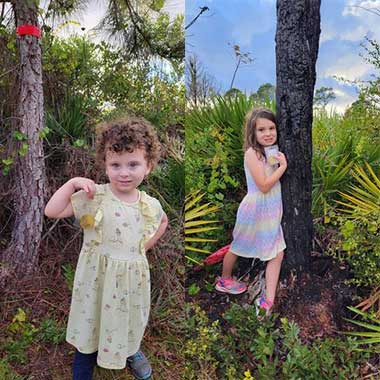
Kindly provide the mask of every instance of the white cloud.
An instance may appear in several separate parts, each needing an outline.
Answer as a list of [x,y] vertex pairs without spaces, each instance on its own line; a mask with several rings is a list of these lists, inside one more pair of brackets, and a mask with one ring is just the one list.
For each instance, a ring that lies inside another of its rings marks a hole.
[[359,41],[363,40],[364,37],[370,33],[369,29],[365,26],[361,25],[351,30],[347,30],[341,33],[340,35],[340,39],[342,40],[355,41]]
[[[336,22],[336,20],[326,17],[321,20],[322,25],[321,28],[320,45],[327,41],[336,40],[359,42],[363,41],[365,36],[370,36],[371,38],[380,39],[380,30],[378,26],[380,20],[380,0],[368,1],[348,0],[343,8],[341,12],[343,22]],[[334,7],[330,3],[324,6],[327,7]],[[379,15],[373,14],[376,10],[379,14]]]
[[357,100],[357,96],[353,95],[348,92],[341,89],[338,89],[334,88],[334,93],[336,97],[334,100],[327,104],[326,108],[328,112],[333,111],[337,112],[338,113],[343,114],[348,107],[354,102]]
[[351,17],[352,19],[361,24],[361,28],[352,26],[353,30],[351,31],[341,33],[341,32],[336,33],[342,35],[342,38],[346,33],[350,38],[347,39],[353,40],[356,33],[357,39],[362,39],[364,35],[371,34],[375,39],[380,39],[380,31],[378,27],[380,19],[380,0],[364,1],[350,0],[344,8],[341,16]]
[[355,54],[348,54],[338,58],[334,61],[329,63],[329,66],[323,69],[320,74],[323,77],[331,77],[335,76],[337,77],[341,77],[347,80],[355,80],[361,78],[370,73],[373,69],[370,65],[365,63]]
[[166,0],[164,6],[161,11],[169,13],[171,19],[180,14],[184,14],[185,10],[185,0]]
[[374,12],[378,13],[380,8],[380,0],[370,0],[362,1],[354,0],[350,0],[345,7],[342,14],[343,16],[347,16],[350,15],[360,17],[364,15],[369,13]]

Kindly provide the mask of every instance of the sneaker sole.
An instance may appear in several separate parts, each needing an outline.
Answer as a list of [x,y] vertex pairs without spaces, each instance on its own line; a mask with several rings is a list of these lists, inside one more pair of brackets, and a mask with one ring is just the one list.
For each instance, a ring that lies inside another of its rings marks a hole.
[[243,293],[246,292],[247,289],[245,289],[241,291],[233,291],[229,289],[222,287],[217,284],[216,283],[215,288],[216,290],[222,293],[225,293],[234,295],[238,295]]

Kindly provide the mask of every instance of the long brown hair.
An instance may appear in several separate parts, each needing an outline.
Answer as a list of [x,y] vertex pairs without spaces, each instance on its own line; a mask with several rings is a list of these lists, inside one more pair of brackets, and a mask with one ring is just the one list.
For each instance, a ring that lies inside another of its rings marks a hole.
[[272,121],[276,126],[276,119],[274,114],[271,110],[263,108],[254,108],[247,113],[245,117],[244,132],[244,139],[243,148],[244,152],[248,150],[251,146],[259,155],[259,157],[265,158],[264,147],[258,143],[256,136],[256,125],[257,119],[261,118],[266,119]]

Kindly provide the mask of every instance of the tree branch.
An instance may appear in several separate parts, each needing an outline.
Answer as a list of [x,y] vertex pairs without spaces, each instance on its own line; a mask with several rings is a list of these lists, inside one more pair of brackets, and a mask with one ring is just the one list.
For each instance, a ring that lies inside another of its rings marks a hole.
[[198,14],[185,28],[185,30],[187,29],[194,24],[196,20],[200,17],[200,15],[206,11],[207,11],[210,9],[206,6],[200,8],[200,12]]

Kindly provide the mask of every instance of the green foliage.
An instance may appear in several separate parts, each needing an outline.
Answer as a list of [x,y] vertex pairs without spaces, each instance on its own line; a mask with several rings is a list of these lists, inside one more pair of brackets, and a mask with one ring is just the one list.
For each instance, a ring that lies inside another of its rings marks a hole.
[[50,318],[45,318],[47,319],[42,320],[41,324],[40,324],[38,336],[40,340],[56,344],[62,343],[65,339],[66,331],[66,327],[64,326],[60,326],[55,320]]
[[326,216],[331,208],[336,208],[336,200],[341,200],[340,193],[348,191],[354,179],[352,173],[352,169],[355,164],[360,164],[367,162],[373,166],[380,165],[380,145],[375,144],[365,135],[356,130],[352,120],[349,118],[343,118],[336,114],[328,115],[324,110],[315,115],[313,126],[313,160],[312,164],[313,184],[312,210],[314,217]]
[[162,62],[125,61],[119,51],[110,50],[108,46],[103,43],[100,47],[102,54],[102,66],[104,70],[100,83],[102,90],[101,100],[106,104],[110,104],[117,110],[121,109],[128,114],[133,114],[144,117],[160,128],[172,125],[182,125],[184,120],[185,102],[185,94],[184,86],[181,79],[183,72],[182,68],[177,73]]
[[151,12],[162,8],[162,0],[157,1],[145,0],[140,0],[132,4],[132,2],[115,1],[110,3],[108,9],[107,14],[101,22],[104,30],[108,32],[110,36],[117,39],[119,43],[123,42],[124,57],[146,58],[159,57],[169,60],[173,62],[183,60],[184,56],[184,38],[183,15],[177,15],[172,21],[167,13],[159,12]]
[[[231,98],[215,97],[210,104],[204,107],[191,109],[186,116],[186,156],[185,171],[198,174],[187,179],[186,186],[188,192],[197,189],[206,190],[211,193],[220,191],[224,193],[228,185],[234,189],[240,184],[243,154],[242,149],[242,141],[244,117],[253,104],[247,96],[243,95]],[[237,178],[235,173],[240,173]]]
[[312,380],[331,379],[343,380],[352,379],[357,379],[359,375],[359,363],[364,361],[367,356],[361,354],[356,351],[357,345],[353,339],[344,340],[328,338],[324,340],[317,340],[309,347],[301,342],[299,335],[299,328],[294,324],[285,319],[281,319],[281,331],[284,337],[282,344],[282,349],[286,354],[282,369],[283,378],[287,380],[308,379]]
[[72,292],[73,286],[75,273],[75,269],[72,264],[68,263],[69,264],[63,264],[62,266],[64,278],[65,278],[68,287]]
[[192,284],[188,287],[188,294],[191,296],[198,294],[201,289],[200,288],[197,284],[194,283]]
[[362,338],[362,339],[358,341],[358,344],[363,345],[369,345],[369,349],[362,348],[358,350],[380,353],[380,320],[375,317],[370,313],[362,311],[354,307],[348,307],[348,309],[355,313],[357,317],[362,317],[362,321],[347,319],[346,320],[357,326],[364,328],[367,331],[356,331],[354,332],[350,331],[345,333],[348,335],[354,336]]
[[21,380],[22,378],[21,376],[16,373],[10,368],[9,364],[6,359],[0,359],[0,379],[5,380]]
[[[86,37],[74,36],[65,39],[57,37],[50,33],[44,35],[43,42],[44,46],[42,60],[44,76],[43,80],[45,104],[53,113],[58,110],[66,100],[68,94],[72,97],[79,96],[86,100],[87,104],[92,104],[95,108],[99,103],[99,99],[102,92],[99,82],[103,75],[102,58],[99,45],[92,42]],[[104,44],[107,48],[112,49],[105,42]]]
[[265,83],[259,87],[256,93],[252,95],[255,100],[256,98],[258,102],[266,104],[274,103],[275,101],[276,93],[276,89],[274,85],[270,83]]
[[175,67],[163,61],[146,59],[135,60],[131,58],[126,58],[123,49],[114,47],[104,41],[97,44],[91,41],[86,37],[72,36],[67,39],[61,39],[49,33],[44,39],[45,46],[43,60],[44,76],[44,87],[47,127],[60,137],[49,136],[49,140],[58,140],[66,135],[73,142],[79,139],[88,141],[93,133],[87,126],[96,123],[113,110],[122,110],[124,114],[131,114],[145,117],[160,128],[172,125],[183,124],[185,103],[184,86],[181,80],[183,73],[183,68],[180,64]]
[[[211,202],[199,205],[199,203],[205,195],[205,193],[200,193],[200,191],[196,191],[189,194],[185,199],[185,250],[195,253],[210,253],[208,250],[194,247],[195,246],[187,244],[196,242],[200,243],[213,242],[217,240],[198,236],[194,237],[192,236],[220,229],[218,226],[212,226],[220,221],[216,220],[204,219],[204,217],[215,213],[220,208],[217,206],[210,206]],[[187,254],[186,257],[189,261],[201,264],[199,256],[194,254]]]
[[347,194],[342,193],[342,197],[347,201],[339,203],[345,206],[343,216],[336,217],[336,222],[340,229],[342,240],[337,243],[337,253],[342,260],[348,262],[354,275],[353,283],[359,286],[368,286],[375,287],[380,285],[380,179],[374,172],[371,167],[367,164],[368,175],[361,166],[356,166],[353,175],[357,184],[350,186],[351,191]]
[[210,322],[205,312],[195,305],[189,305],[188,331],[191,335],[186,346],[187,362],[187,370],[186,379],[192,379],[203,378],[204,371],[214,374],[210,377],[222,380],[235,380],[239,378],[274,380],[297,380],[301,379],[316,380],[353,380],[358,378],[361,365],[367,360],[368,354],[357,350],[358,346],[354,339],[327,338],[323,340],[317,339],[311,344],[305,344],[300,339],[298,326],[284,318],[278,321],[276,315],[261,321],[257,319],[255,307],[250,305],[243,307],[237,304],[231,304],[230,309],[226,311],[223,317],[227,323]]
[[38,330],[28,321],[26,313],[23,309],[19,308],[18,307],[17,312],[8,328],[9,331],[13,336],[4,343],[3,347],[7,354],[7,359],[11,362],[15,362],[21,364],[25,364],[27,361],[27,349],[33,342],[35,338],[36,334]]
[[317,89],[316,90],[314,96],[313,102],[314,106],[325,108],[328,103],[336,98],[336,97],[332,88],[330,87],[321,87]]
[[196,305],[187,310],[188,314],[193,314],[187,316],[187,322],[189,329],[193,334],[186,339],[185,348],[186,361],[185,372],[185,380],[195,380],[199,378],[202,373],[208,373],[211,378],[215,378],[215,370],[218,364],[213,354],[212,349],[213,344],[217,343],[220,337],[220,329],[218,321],[210,322],[205,312]]
[[51,133],[47,137],[50,143],[61,143],[64,141],[68,141],[74,144],[84,138],[88,141],[90,136],[87,124],[87,117],[84,113],[87,107],[84,98],[78,95],[66,95],[66,96],[62,105],[56,112],[46,111],[45,117],[46,121],[46,127]]
[[184,168],[183,163],[178,161],[172,157],[169,157],[152,172],[148,179],[149,183],[150,193],[156,193],[163,202],[165,210],[169,210],[169,217],[180,219],[179,211],[183,205],[184,197]]

